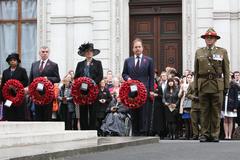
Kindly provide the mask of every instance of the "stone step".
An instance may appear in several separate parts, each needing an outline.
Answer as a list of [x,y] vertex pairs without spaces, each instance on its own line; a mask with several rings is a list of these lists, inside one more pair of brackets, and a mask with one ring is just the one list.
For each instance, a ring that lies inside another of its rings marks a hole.
[[64,127],[64,122],[11,122],[13,121],[9,122],[3,121],[4,122],[0,122],[0,135],[3,134],[12,134],[17,133],[15,134],[22,133],[30,133],[47,132],[59,132],[64,131],[65,125]]
[[21,146],[33,145],[38,144],[43,144],[47,143],[60,142],[73,141],[86,139],[95,138],[97,137],[97,131],[93,130],[91,130],[86,131],[72,131],[52,132],[46,132],[32,133],[28,133],[8,134],[0,134],[0,148],[12,147]]
[[[77,159],[77,157],[82,154],[88,154],[98,152],[107,151],[115,149],[115,150],[121,148],[129,146],[133,146],[142,145],[146,144],[159,143],[159,137],[100,137],[94,138],[84,140],[53,143],[34,145],[30,145],[26,146],[16,147],[0,148],[0,153],[5,153],[0,155],[0,160],[7,160],[11,159],[16,160],[56,160],[73,159]],[[73,155],[76,158],[72,158]],[[94,158],[98,160],[98,157]]]

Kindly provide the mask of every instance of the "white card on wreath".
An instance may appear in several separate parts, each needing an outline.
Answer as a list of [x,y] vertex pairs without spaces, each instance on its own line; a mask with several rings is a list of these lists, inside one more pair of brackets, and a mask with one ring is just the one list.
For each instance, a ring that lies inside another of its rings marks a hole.
[[36,90],[37,89],[39,91],[43,91],[44,87],[44,84],[42,83],[38,83],[37,86]]
[[134,92],[138,91],[137,85],[130,85],[130,88],[131,92]]
[[6,100],[4,104],[5,106],[10,107],[11,107],[12,103],[12,101],[8,100]]

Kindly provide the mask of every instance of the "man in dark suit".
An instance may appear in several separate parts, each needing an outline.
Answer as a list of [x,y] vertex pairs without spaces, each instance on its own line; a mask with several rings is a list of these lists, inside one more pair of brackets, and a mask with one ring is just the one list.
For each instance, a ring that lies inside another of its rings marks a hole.
[[[30,84],[35,78],[40,77],[44,77],[53,83],[59,83],[60,81],[59,71],[58,64],[55,63],[50,60],[49,59],[49,48],[45,46],[44,46],[40,48],[39,54],[41,58],[41,60],[34,62],[31,67],[30,76]],[[36,119],[38,121],[50,121],[52,116],[52,102],[48,104],[43,106],[35,105],[35,109]]]
[[[143,83],[150,94],[152,97],[154,94],[154,66],[152,58],[143,55],[143,49],[142,40],[138,38],[136,38],[133,42],[133,50],[134,56],[131,57],[126,59],[124,63],[124,67],[123,69],[122,76],[124,80],[130,80],[132,79],[141,81]],[[132,114],[133,128],[133,135],[148,135],[149,133],[150,126],[151,112],[152,107],[148,98],[146,104],[141,107],[140,108],[131,110]]]
[[[25,87],[29,86],[28,85],[28,78],[27,73],[25,69],[19,66],[19,65],[21,62],[20,58],[19,60],[19,56],[17,53],[13,53],[9,55],[8,56],[6,60],[8,62],[9,66],[10,67],[3,71],[1,87],[0,88],[2,88],[7,81],[11,79],[15,79],[20,81],[23,85]],[[24,100],[21,105],[17,106],[11,105],[10,107],[4,106],[4,114],[3,116],[4,120],[13,121],[21,121],[26,120],[25,113],[26,105],[26,101]],[[17,94],[15,89],[12,89],[11,91],[13,95],[16,94]]]
[[[92,79],[97,85],[100,83],[103,78],[103,71],[101,61],[96,60],[92,57],[100,53],[100,50],[96,49],[94,49],[94,45],[91,43],[85,43],[87,44],[82,44],[79,48],[79,52],[77,53],[81,56],[83,56],[87,58],[85,60],[78,63],[76,69],[74,79],[81,77],[88,77]],[[95,130],[96,128],[96,109],[93,107],[96,105],[92,104],[91,105],[81,106],[79,107],[80,113],[80,126],[82,130]]]

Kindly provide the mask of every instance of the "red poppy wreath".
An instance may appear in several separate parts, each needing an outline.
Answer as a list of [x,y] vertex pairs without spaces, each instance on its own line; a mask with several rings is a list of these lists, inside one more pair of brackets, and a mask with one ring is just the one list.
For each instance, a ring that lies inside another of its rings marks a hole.
[[[147,91],[145,86],[144,85],[144,84],[137,80],[127,80],[129,81],[125,81],[121,86],[119,92],[120,99],[122,103],[126,106],[131,109],[139,108],[140,107],[146,102],[147,98]],[[133,97],[129,96],[130,92],[130,88],[133,84],[134,85],[137,87],[137,93],[135,97]]]
[[[29,94],[34,103],[38,105],[44,105],[48,104],[53,101],[54,95],[54,87],[52,83],[50,81],[43,77],[38,77],[37,79],[36,77],[30,85],[29,88]],[[41,88],[43,89],[38,89]],[[42,87],[39,87],[40,86]]]
[[94,103],[96,101],[99,91],[98,87],[94,82],[93,80],[87,77],[80,77],[76,79],[75,79],[73,84],[72,87],[72,91],[73,101],[77,104],[84,105],[88,105]]
[[7,81],[4,85],[2,90],[4,99],[7,100],[11,101],[14,106],[20,106],[22,103],[24,99],[24,87],[21,82],[15,79],[11,79]]

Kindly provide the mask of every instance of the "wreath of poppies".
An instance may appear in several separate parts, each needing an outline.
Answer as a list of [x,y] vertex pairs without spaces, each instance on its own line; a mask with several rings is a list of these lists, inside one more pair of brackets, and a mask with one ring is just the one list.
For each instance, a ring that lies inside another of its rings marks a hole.
[[[73,101],[77,104],[84,105],[88,105],[94,103],[96,101],[99,91],[98,87],[93,81],[93,80],[87,77],[80,77],[76,79],[75,79],[73,84],[72,87],[72,91]],[[86,83],[88,86],[88,90],[87,94],[84,94],[83,91],[80,90],[82,83]]]
[[[122,84],[119,91],[119,96],[122,103],[126,106],[131,109],[139,108],[140,107],[146,102],[147,98],[147,91],[145,86],[144,85],[144,84],[137,80],[129,80],[122,83]],[[138,90],[137,96],[133,98],[129,97],[130,87],[132,85],[136,85]]]
[[[30,85],[29,88],[29,94],[33,102],[38,105],[45,105],[50,103],[54,98],[54,87],[52,83],[50,81],[43,77],[38,77],[37,79],[36,77]],[[40,83],[44,85],[44,89],[43,93],[40,93],[37,89],[37,87],[39,83]]]
[[[2,91],[3,96],[5,100],[7,100],[11,101],[14,106],[20,106],[22,103],[24,99],[24,87],[21,82],[15,79],[11,79],[7,81],[4,85]],[[13,92],[17,93],[14,96]]]

